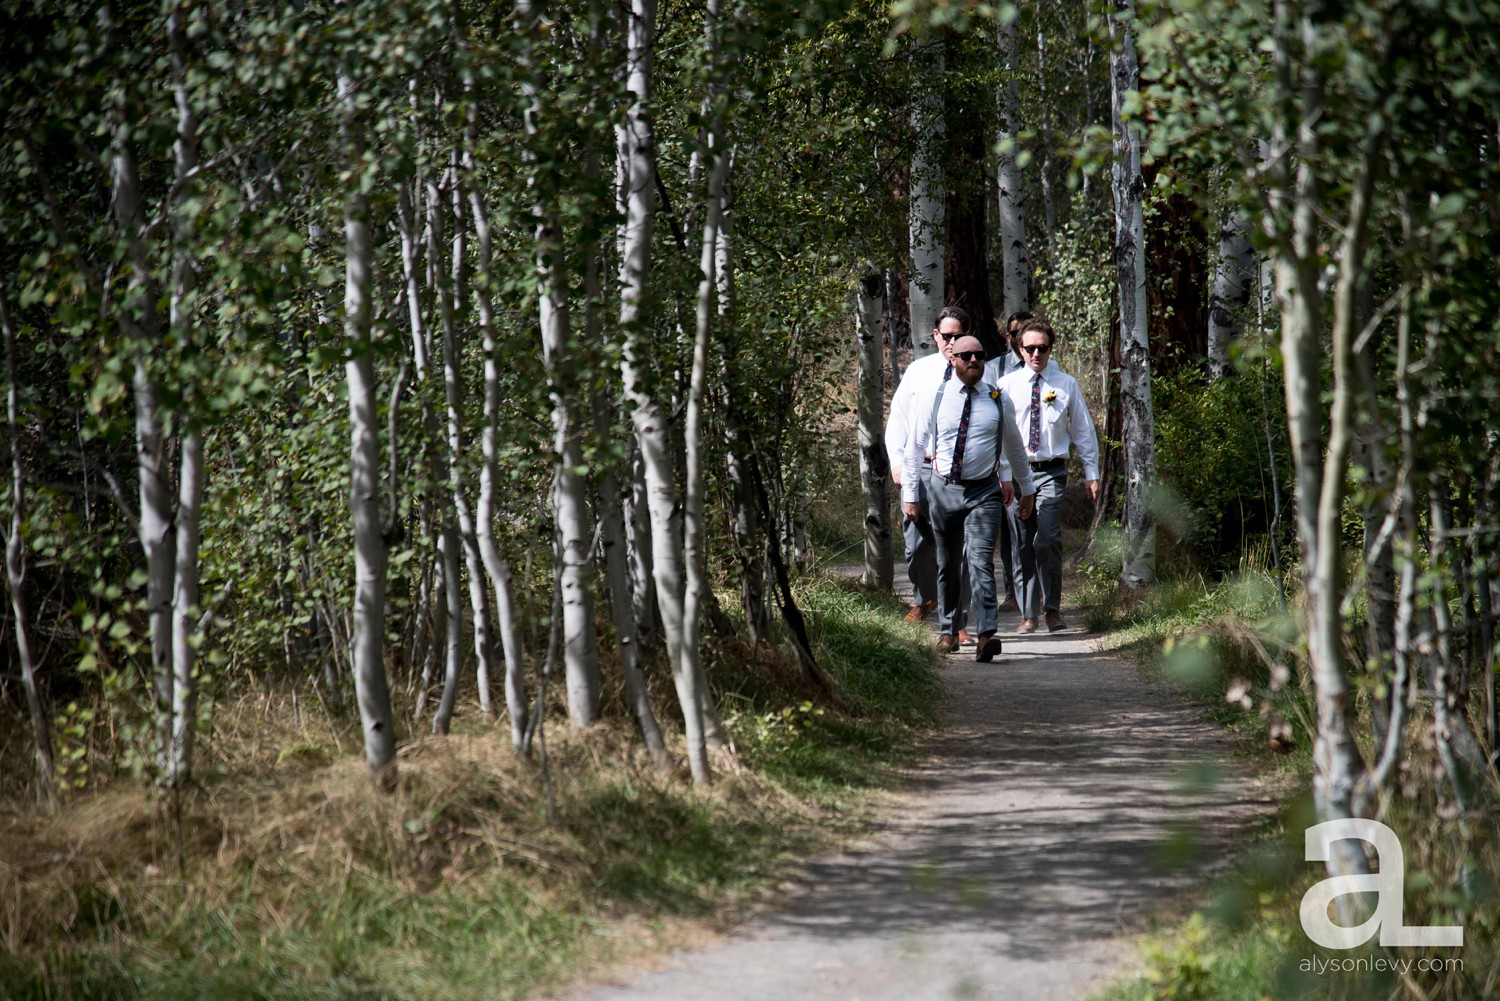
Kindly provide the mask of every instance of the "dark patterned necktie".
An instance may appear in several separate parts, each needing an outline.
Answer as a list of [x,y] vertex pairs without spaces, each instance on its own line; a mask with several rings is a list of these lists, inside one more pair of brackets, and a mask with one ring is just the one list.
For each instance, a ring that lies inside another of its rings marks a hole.
[[1033,380],[1029,412],[1030,420],[1030,427],[1027,444],[1027,450],[1033,454],[1039,453],[1041,441],[1041,373],[1035,373]]
[[963,455],[971,414],[972,404],[972,394],[969,386],[961,386],[961,391],[964,399],[955,442],[949,476],[950,480],[957,480],[961,479]]

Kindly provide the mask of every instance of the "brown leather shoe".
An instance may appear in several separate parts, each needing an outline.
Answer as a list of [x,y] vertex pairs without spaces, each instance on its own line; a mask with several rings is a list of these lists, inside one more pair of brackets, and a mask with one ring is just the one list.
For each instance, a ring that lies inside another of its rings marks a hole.
[[919,622],[926,618],[935,608],[935,601],[929,601],[914,605],[909,609],[904,618],[904,621],[911,623]]
[[1028,634],[1035,633],[1037,629],[1037,622],[1035,618],[1023,618],[1018,626],[1016,630],[1016,634]]
[[958,644],[955,638],[952,634],[942,633],[937,636],[936,645],[939,650],[946,653],[950,653],[958,650]]
[[993,631],[979,634],[975,658],[977,662],[989,663],[1003,650],[1001,641]]
[[1049,632],[1055,632],[1067,628],[1066,624],[1058,612],[1054,610],[1048,610],[1045,614],[1045,621]]
[[957,632],[955,639],[955,647],[969,645],[971,642],[972,638],[964,629],[960,628]]
[[1004,612],[1019,612],[1020,608],[1016,598],[1013,594],[1008,596],[999,604],[999,611]]

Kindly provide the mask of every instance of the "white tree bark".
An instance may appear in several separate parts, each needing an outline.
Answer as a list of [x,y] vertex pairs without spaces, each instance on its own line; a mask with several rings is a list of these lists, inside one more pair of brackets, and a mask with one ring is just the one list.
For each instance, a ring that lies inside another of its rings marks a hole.
[[682,671],[685,558],[669,436],[668,416],[648,391],[641,366],[646,352],[640,316],[649,274],[651,237],[655,210],[654,173],[654,142],[650,117],[656,0],[632,0],[627,45],[627,89],[633,98],[616,136],[623,168],[625,216],[620,271],[621,306],[620,321],[624,339],[621,364],[622,377],[644,469],[647,505],[651,524],[652,569],[668,655],[683,712],[689,763],[695,783],[709,780],[704,742],[703,702],[694,677]]
[[[416,203],[415,186],[404,182],[398,189],[398,219],[401,236],[403,268],[416,383],[421,401],[424,450],[431,464],[433,482],[451,484],[450,467],[454,450],[444,450],[433,400],[430,335],[422,311],[423,294],[419,266],[422,246],[418,236],[422,214]],[[448,734],[455,708],[462,663],[462,613],[457,532],[454,506],[439,503],[436,518],[441,586],[432,593],[443,604],[433,610],[435,632],[439,631],[443,639],[444,682],[431,725],[433,734]],[[431,258],[442,237],[441,218],[428,231],[427,244]],[[424,671],[422,688],[416,701],[418,714],[425,708],[431,673]],[[429,260],[429,284],[438,267]],[[428,188],[429,203],[437,197],[436,190]],[[429,204],[429,220],[434,216]]]
[[37,680],[30,640],[28,611],[25,599],[26,545],[24,530],[26,515],[26,484],[19,442],[19,392],[16,369],[16,332],[10,312],[4,274],[0,272],[0,327],[4,334],[7,381],[7,426],[10,443],[12,483],[9,535],[6,539],[6,578],[11,600],[18,660],[32,726],[38,781],[38,798],[49,806],[58,800],[58,791],[49,719]]
[[[476,661],[476,693],[484,719],[493,719],[490,684],[492,652],[486,578],[478,545],[474,513],[469,501],[464,465],[466,451],[463,388],[459,367],[459,326],[456,316],[457,303],[467,300],[465,232],[461,175],[454,162],[451,212],[454,222],[450,254],[450,282],[438,286],[438,302],[443,334],[443,362],[449,460],[449,487],[468,576],[467,582],[473,626]],[[433,250],[438,246],[443,204],[434,185],[430,208],[433,218]]]
[[859,374],[858,423],[861,486],[865,501],[863,584],[888,592],[892,590],[894,578],[889,490],[890,463],[884,447],[884,399],[881,325],[883,273],[871,266],[861,281],[857,295],[858,370]]
[[1024,221],[1023,176],[1018,160],[1020,134],[1023,125],[1020,114],[1019,73],[1019,54],[1014,20],[1001,19],[997,31],[1000,60],[1005,67],[1006,82],[1001,85],[997,103],[1001,111],[998,144],[997,188],[1002,255],[1003,308],[1007,314],[1019,311],[1030,311],[1031,303],[1029,260]]
[[[582,421],[575,418],[577,403],[566,360],[571,340],[571,311],[565,265],[565,249],[559,187],[544,167],[534,168],[529,181],[536,215],[535,254],[543,358],[548,377],[554,435],[554,472],[556,480],[554,519],[559,538],[561,578],[557,583],[562,595],[562,649],[569,720],[575,728],[591,726],[599,717],[600,700],[591,557],[592,519],[588,509],[586,483],[582,475]],[[521,90],[528,103],[523,122],[529,142],[538,143],[544,107],[542,81],[524,75]],[[531,0],[518,0],[518,21],[528,33],[534,32],[535,13]],[[537,63],[529,60],[526,67],[534,74]]]
[[[200,592],[199,567],[200,516],[206,476],[202,428],[191,424],[180,437],[172,609],[173,696],[170,734],[165,759],[165,780],[169,788],[178,789],[191,778],[193,742],[196,728],[197,679],[195,634]],[[187,87],[187,45],[182,23],[183,11],[175,7],[168,16],[167,29],[171,58],[174,96],[178,119],[175,155],[178,193],[169,209],[173,244],[169,314],[170,337],[176,344],[191,344],[191,297],[194,273],[190,241],[192,230],[181,201],[191,194],[189,178],[198,164],[197,118]]]
[[[688,757],[695,776],[709,772],[706,751],[708,743],[723,744],[703,667],[700,645],[703,607],[713,598],[707,571],[702,428],[705,390],[709,365],[709,343],[717,308],[720,237],[725,191],[731,159],[725,146],[723,111],[717,108],[717,84],[711,81],[707,104],[714,109],[700,152],[701,161],[708,165],[709,181],[705,199],[700,257],[700,272],[689,391],[685,417],[685,479],[683,640],[678,697],[686,704],[690,699],[700,707],[703,746],[687,745]],[[711,75],[718,72],[718,30],[719,0],[708,0],[705,15],[705,49]]]
[[1045,36],[1043,28],[1039,24],[1037,34],[1038,69],[1037,81],[1041,118],[1038,140],[1041,154],[1037,175],[1042,194],[1047,243],[1050,251],[1055,259],[1057,251],[1057,213],[1052,181],[1052,142],[1050,105],[1047,75]]
[[125,240],[130,269],[129,296],[121,312],[122,333],[134,356],[133,373],[139,503],[137,526],[147,571],[147,609],[150,635],[151,667],[156,706],[157,761],[164,781],[168,775],[174,698],[172,656],[172,596],[175,562],[175,538],[171,494],[172,466],[171,449],[163,428],[159,388],[150,360],[161,340],[162,324],[157,304],[160,295],[146,242],[146,222],[136,161],[121,108],[117,114],[112,159],[114,213]]
[[[498,347],[495,337],[492,292],[492,238],[483,186],[473,180],[476,167],[474,156],[477,134],[477,116],[470,114],[461,163],[470,180],[468,192],[476,245],[475,297],[484,358],[483,424],[481,434],[481,463],[475,527],[476,543],[494,594],[496,622],[505,662],[505,700],[510,721],[513,746],[521,747],[529,718],[524,687],[524,654],[517,622],[512,582],[508,564],[501,557],[493,535],[496,480],[498,472],[497,441],[500,406]],[[472,94],[474,87],[472,71],[466,66],[462,77],[465,94]]]
[[939,96],[932,88],[941,68],[941,55],[934,49],[924,60],[934,69],[916,97],[912,118],[912,128],[915,136],[910,175],[909,240],[911,267],[908,289],[910,325],[914,359],[937,351],[930,333],[937,325],[936,317],[945,304],[945,190],[942,161],[943,133],[943,112]]
[[[1273,211],[1284,217],[1290,209],[1290,233],[1279,234],[1275,284],[1281,304],[1283,364],[1289,428],[1296,474],[1297,526],[1302,551],[1307,602],[1308,660],[1315,687],[1317,727],[1314,750],[1314,802],[1320,822],[1352,816],[1352,793],[1363,769],[1350,725],[1350,692],[1342,665],[1340,600],[1341,558],[1340,518],[1349,442],[1350,394],[1347,375],[1352,345],[1352,288],[1334,323],[1335,396],[1326,458],[1321,433],[1322,308],[1318,279],[1318,187],[1315,172],[1319,149],[1316,129],[1325,99],[1322,77],[1310,61],[1317,39],[1312,21],[1302,18],[1300,48],[1308,62],[1301,70],[1300,86],[1294,91],[1291,66],[1292,0],[1276,0],[1275,80],[1278,91],[1288,104],[1299,104],[1295,179],[1281,156],[1273,175]],[[1368,873],[1364,852],[1347,842],[1336,842],[1326,865],[1331,875]],[[1364,221],[1359,219],[1359,234],[1347,233],[1342,261],[1351,268],[1362,255],[1347,245],[1349,238],[1362,242]],[[1338,897],[1341,921],[1357,924],[1354,899]],[[1278,136],[1276,153],[1286,151],[1286,137]]]
[[1248,216],[1237,210],[1228,210],[1222,218],[1219,247],[1209,307],[1207,339],[1207,351],[1210,373],[1215,377],[1226,375],[1231,369],[1229,347],[1242,333],[1244,326],[1244,314],[1256,283],[1258,272],[1258,259],[1251,241],[1252,223]]
[[171,733],[167,759],[166,781],[170,788],[178,789],[191,778],[193,749],[196,726],[197,680],[195,673],[197,623],[200,610],[199,550],[202,501],[206,477],[202,430],[195,427],[184,430],[181,439],[176,527],[172,634],[174,679]]
[[1139,64],[1133,41],[1135,11],[1134,0],[1122,0],[1110,18],[1110,32],[1116,43],[1112,59],[1112,116],[1115,154],[1111,170],[1115,209],[1115,255],[1119,292],[1125,490],[1124,494],[1122,579],[1127,586],[1138,587],[1154,582],[1156,529],[1153,496],[1156,483],[1150,357],[1147,333],[1144,232],[1142,210],[1143,183],[1140,166],[1140,136],[1136,124],[1123,118],[1122,110],[1127,95],[1138,90]]
[[[350,508],[355,546],[355,576],[352,647],[352,667],[367,759],[373,778],[383,789],[395,788],[395,739],[384,659],[385,592],[388,551],[380,519],[380,435],[375,375],[372,357],[371,296],[373,252],[367,200],[356,180],[349,185],[345,205],[346,280],[345,307],[346,376],[351,426]],[[347,168],[361,170],[361,150],[356,135],[356,86],[351,75],[340,73],[337,89],[342,106],[341,130]]]

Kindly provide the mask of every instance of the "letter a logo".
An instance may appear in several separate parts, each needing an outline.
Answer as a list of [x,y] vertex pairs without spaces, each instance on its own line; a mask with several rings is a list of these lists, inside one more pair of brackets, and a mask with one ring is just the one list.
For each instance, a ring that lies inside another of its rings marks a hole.
[[[1404,852],[1396,833],[1378,821],[1361,818],[1345,818],[1317,824],[1305,831],[1305,860],[1326,862],[1330,858],[1332,842],[1349,839],[1362,840],[1374,846],[1379,859],[1379,873],[1332,876],[1313,885],[1301,899],[1300,916],[1304,931],[1312,941],[1326,948],[1342,950],[1357,948],[1379,933],[1381,946],[1462,947],[1464,929],[1460,926],[1405,926],[1403,919]],[[1371,917],[1356,927],[1335,924],[1328,916],[1328,904],[1341,895],[1372,892],[1377,895],[1377,904]]]

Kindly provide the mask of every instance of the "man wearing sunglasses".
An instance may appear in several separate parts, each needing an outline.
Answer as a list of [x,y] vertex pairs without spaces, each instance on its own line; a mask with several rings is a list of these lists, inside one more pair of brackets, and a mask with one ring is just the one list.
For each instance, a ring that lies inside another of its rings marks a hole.
[[[907,368],[892,398],[885,434],[885,441],[893,483],[903,486],[904,453],[913,421],[925,419],[914,399],[929,396],[937,387],[952,378],[953,372],[951,357],[954,343],[969,330],[968,314],[961,307],[949,306],[940,311],[932,336],[938,351],[914,360]],[[931,473],[929,464],[919,464],[919,475],[909,483],[917,494],[917,514],[903,516],[903,533],[908,574],[913,590],[913,604],[906,616],[906,621],[915,622],[926,618],[937,606],[937,567],[928,513],[926,482]],[[955,627],[955,635],[964,635],[965,620],[961,616]],[[966,609],[968,602],[968,581],[965,575],[962,600]]]
[[1089,500],[1097,505],[1100,493],[1098,444],[1090,415],[1077,380],[1066,374],[1050,358],[1056,335],[1048,322],[1035,317],[1022,323],[1018,345],[1027,366],[1001,379],[1000,393],[1011,405],[1037,492],[1034,512],[1008,506],[1015,545],[1015,584],[1022,617],[1017,633],[1034,633],[1043,614],[1048,630],[1054,632],[1067,627],[1060,614],[1062,552],[1061,519],[1069,448],[1076,447],[1083,466]]
[[[1020,490],[1018,510],[1029,518],[1034,500],[1032,478],[1010,403],[997,388],[984,380],[986,358],[982,343],[975,337],[965,335],[953,343],[950,355],[954,373],[916,401],[919,405],[903,451],[903,512],[914,519],[919,514],[918,489],[924,457],[931,467],[926,489],[937,560],[939,632],[938,647],[948,653],[959,649],[956,623],[964,613],[959,584],[966,555],[976,603],[976,661],[989,662],[1001,651],[993,554],[1005,508]],[[1001,473],[1003,452],[1017,480]]]

